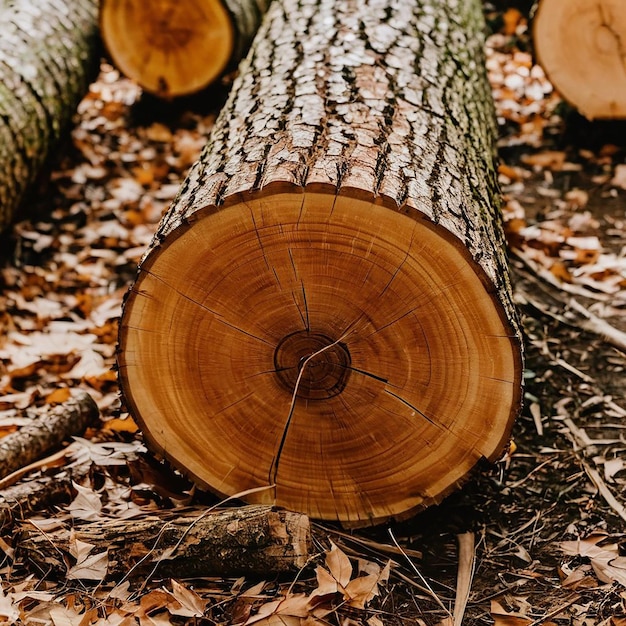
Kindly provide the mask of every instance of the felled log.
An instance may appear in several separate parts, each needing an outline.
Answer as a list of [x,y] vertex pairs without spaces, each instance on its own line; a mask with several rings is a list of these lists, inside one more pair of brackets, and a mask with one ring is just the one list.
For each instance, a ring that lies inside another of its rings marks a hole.
[[65,402],[52,407],[46,407],[44,411],[32,419],[32,423],[22,426],[19,430],[0,439],[0,478],[4,478],[13,472],[29,464],[60,445],[63,441],[69,439],[74,435],[81,435],[89,425],[95,421],[99,414],[99,410],[94,400],[87,392],[78,391]]
[[521,403],[521,340],[509,283],[494,166],[494,110],[483,64],[483,21],[480,1],[280,0],[272,4],[200,160],[194,165],[145,255],[123,311],[118,362],[124,398],[151,448],[201,485],[224,496],[267,485],[272,487],[247,496],[248,501],[270,504],[353,525],[406,516],[441,499],[462,482],[481,459],[495,460],[502,451]]
[[142,0],[102,0],[100,11],[100,22],[103,41],[113,61],[120,71],[134,80],[147,91],[166,98],[190,94],[205,88],[229,69],[234,69],[244,55],[252,40],[270,0],[166,0],[158,2],[146,2]]
[[604,118],[621,119],[626,118],[626,73],[624,69],[625,57],[624,43],[626,39],[626,16],[622,0],[604,0],[600,2],[593,0],[540,0],[534,17],[533,34],[534,46],[539,61],[548,77],[560,94],[589,119]]
[[0,40],[0,231],[10,223],[28,188],[35,180],[42,166],[57,144],[96,72],[99,60],[99,50],[97,30],[97,0],[43,0],[36,2],[17,0],[13,2],[3,2],[0,6],[0,22],[2,29]]
[[108,553],[107,579],[118,579],[124,575],[132,579],[144,579],[149,575],[172,577],[238,576],[245,575],[261,576],[298,571],[307,563],[311,548],[310,524],[307,516],[287,511],[274,510],[268,507],[251,506],[209,513],[196,511],[167,519],[158,517],[130,520],[103,519],[71,531],[67,529],[43,533],[31,527],[25,526],[18,542],[20,559],[45,571],[66,572],[70,541],[81,541],[93,546],[90,554]]

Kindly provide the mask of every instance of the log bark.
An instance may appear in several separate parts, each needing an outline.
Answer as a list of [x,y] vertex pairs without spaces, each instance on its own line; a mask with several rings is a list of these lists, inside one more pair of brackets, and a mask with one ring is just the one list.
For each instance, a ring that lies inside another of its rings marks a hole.
[[21,427],[18,431],[0,439],[0,478],[4,478],[13,472],[31,463],[73,436],[82,434],[88,426],[96,420],[99,414],[99,410],[93,398],[86,392],[78,391],[66,402],[53,407],[46,407],[43,413],[33,418],[32,423]]
[[224,495],[270,485],[247,499],[357,526],[405,516],[440,500],[463,481],[481,458],[496,460],[506,443],[521,401],[522,354],[520,333],[510,289],[494,167],[494,111],[483,62],[483,18],[478,0],[404,0],[390,4],[384,0],[280,0],[272,4],[200,160],[193,167],[143,259],[122,315],[118,364],[125,402],[141,425],[150,447],[200,484]]
[[1,3],[0,14],[2,33],[0,40],[0,231],[8,226],[21,202],[27,189],[35,180],[41,168],[66,129],[79,102],[96,72],[99,60],[99,49],[97,31],[97,0],[44,0],[34,3],[27,0]]
[[42,533],[35,529],[25,527],[18,542],[19,558],[44,571],[65,572],[71,540],[77,540],[93,545],[92,554],[108,552],[108,579],[119,579],[123,576],[132,579],[144,579],[148,576],[175,577],[239,576],[244,575],[264,576],[297,571],[307,564],[311,548],[310,524],[307,517],[301,514],[255,506],[210,513],[192,512],[168,519],[158,517],[130,520],[103,520],[83,526],[73,531],[65,530]]
[[66,469],[53,475],[46,475],[13,485],[5,489],[0,490],[0,531],[6,532],[13,525],[16,520],[23,520],[34,513],[45,510],[62,503],[68,503],[76,495],[73,486],[73,482],[80,482],[89,473],[90,465],[81,465]]
[[267,8],[270,0],[167,0],[156,3],[148,3],[142,0],[103,0],[100,9],[100,23],[103,40],[114,63],[124,74],[137,82],[143,89],[163,98],[167,98],[194,93],[206,87],[226,72],[235,68],[247,50]]
[[541,0],[537,6],[533,22],[533,41],[538,60],[548,77],[560,94],[589,119],[626,119],[626,16],[622,0]]

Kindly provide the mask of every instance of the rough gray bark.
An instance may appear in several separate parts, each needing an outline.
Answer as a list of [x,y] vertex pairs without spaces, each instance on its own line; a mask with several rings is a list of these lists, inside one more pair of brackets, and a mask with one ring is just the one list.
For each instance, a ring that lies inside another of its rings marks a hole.
[[47,452],[57,447],[65,440],[69,439],[73,435],[79,435],[83,433],[87,426],[95,421],[99,414],[98,407],[92,397],[85,392],[78,392],[66,402],[50,408],[33,419],[31,424],[21,427],[18,431],[0,439],[0,479],[40,458]]
[[306,512],[311,516],[360,523],[377,522],[431,505],[460,484],[481,457],[494,461],[503,449],[520,406],[522,365],[521,335],[510,289],[494,162],[495,119],[484,63],[482,6],[478,0],[398,0],[278,0],[271,5],[201,157],[190,172],[143,259],[125,307],[120,330],[120,379],[125,399],[153,449],[204,485],[226,495],[264,486],[253,498]]
[[251,506],[208,513],[200,511],[181,513],[177,516],[130,520],[103,520],[71,530],[54,531],[43,534],[35,529],[25,527],[18,542],[20,558],[46,571],[65,572],[66,562],[63,552],[68,552],[71,533],[78,540],[94,545],[93,554],[108,551],[108,579],[118,579],[123,576],[138,580],[150,575],[173,577],[238,576],[243,575],[264,576],[297,571],[305,565],[310,555],[311,541],[309,519],[304,515],[263,507]]
[[0,230],[7,228],[29,185],[33,183],[46,159],[51,154],[61,137],[95,73],[100,58],[97,31],[97,2],[93,0],[42,0],[35,3],[25,0],[0,3],[0,21],[2,31],[0,39]]
[[484,73],[483,22],[479,3],[469,0],[441,3],[401,3],[391,7],[384,1],[360,7],[360,3],[302,1],[275,5],[258,35],[254,49],[241,66],[239,78],[202,155],[187,177],[175,202],[161,224],[153,246],[203,208],[222,205],[241,192],[257,192],[274,183],[298,186],[329,185],[339,193],[353,189],[391,200],[395,206],[412,208],[456,235],[493,282],[512,323],[516,325],[501,226],[494,151],[494,116],[490,89]]
[[159,228],[153,247],[204,207],[223,205],[238,194],[261,191],[272,184],[305,186],[328,185],[339,193],[357,190],[390,200],[394,206],[413,209],[457,236],[495,285],[502,302],[515,325],[500,216],[494,152],[495,125],[492,98],[484,67],[481,3],[471,0],[444,2],[345,2],[301,0],[294,2],[275,2],[254,43],[200,160],[195,164]]

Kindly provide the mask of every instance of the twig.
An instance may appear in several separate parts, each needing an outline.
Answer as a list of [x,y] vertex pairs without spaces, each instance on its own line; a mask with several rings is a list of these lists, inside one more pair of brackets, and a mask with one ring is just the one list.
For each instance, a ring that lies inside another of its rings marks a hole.
[[626,507],[621,503],[617,499],[606,484],[597,470],[589,466],[587,463],[583,462],[583,466],[585,471],[609,506],[614,510],[616,514],[626,521]]
[[608,343],[622,351],[626,352],[626,333],[616,328],[604,320],[595,315],[585,308],[573,298],[568,301],[568,306],[584,317],[587,320],[580,326],[585,330],[592,332],[602,337]]
[[[171,548],[167,550],[156,560],[152,569],[146,577],[140,588],[132,595],[137,596],[141,594],[156,572],[160,564],[165,560],[171,559],[193,527],[209,514],[229,501],[243,498],[248,495],[274,488],[275,485],[261,486],[263,487],[252,488],[238,493],[228,497],[210,507],[205,510],[191,522],[182,534],[178,542]],[[149,552],[136,563],[125,575],[119,582],[117,587],[130,577],[135,570],[142,565],[145,560],[155,551],[162,536],[168,526],[167,522],[161,530]]]
[[317,523],[316,526],[324,530],[324,532],[340,537],[346,541],[358,544],[371,550],[380,552],[384,554],[390,554],[406,556],[410,556],[414,558],[421,559],[423,555],[420,551],[409,549],[400,549],[394,546],[375,541],[367,538],[348,534],[336,529],[329,529]]
[[68,501],[72,498],[73,481],[79,482],[89,473],[91,465],[87,464],[68,468],[55,475],[31,479],[27,482],[23,482],[7,488],[0,493],[0,528],[5,530],[12,524],[15,519],[23,519],[28,515],[36,511],[45,509],[53,504],[57,504],[63,501]]
[[542,617],[528,624],[528,626],[537,626],[552,618],[557,616],[579,599],[581,595],[574,593],[561,605],[549,613]]
[[453,617],[449,610],[443,603],[419,571],[413,562],[404,551],[397,541],[391,529],[387,530],[393,542],[403,555],[413,571],[416,573],[424,585],[427,592],[445,612],[449,618],[453,619]]

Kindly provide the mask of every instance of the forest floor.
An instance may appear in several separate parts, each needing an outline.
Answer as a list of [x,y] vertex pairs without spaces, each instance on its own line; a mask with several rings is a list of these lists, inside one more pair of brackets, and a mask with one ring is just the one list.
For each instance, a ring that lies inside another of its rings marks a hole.
[[[152,458],[120,401],[114,363],[121,302],[161,216],[202,148],[228,88],[220,85],[200,96],[171,104],[156,102],[106,64],[78,110],[70,141],[30,202],[28,215],[3,237],[0,273],[0,437],[12,433],[80,388],[90,393],[99,405],[101,420],[72,442],[64,456],[38,465],[22,482],[88,463],[91,469],[73,500],[27,516],[29,521],[6,522],[0,533],[0,622],[59,626],[97,624],[333,624],[337,625],[456,624],[464,610],[463,625],[626,625],[626,281],[626,124],[585,121],[565,106],[531,56],[526,16],[511,9],[489,14],[488,67],[499,119],[500,174],[516,301],[523,316],[527,359],[525,408],[514,428],[511,451],[494,467],[481,468],[473,479],[441,504],[405,522],[365,531],[342,532],[329,525],[313,525],[317,556],[297,577],[161,579],[157,571],[137,587],[120,580],[103,580],[102,559],[89,561],[84,554],[62,555],[66,575],[34,568],[20,553],[20,531],[27,526],[45,533],[58,526],[77,527],[101,518],[140,518],[145,514],[217,503]],[[314,613],[306,603],[320,587],[319,568],[334,570],[329,541],[376,578],[368,593],[359,598],[347,591],[329,595]],[[383,567],[392,559],[389,577]]]

